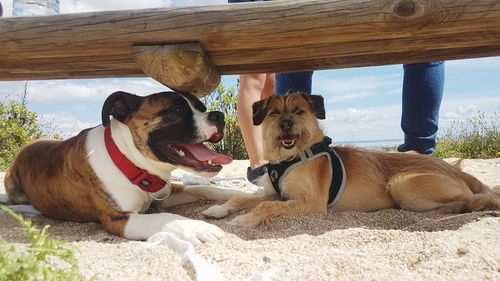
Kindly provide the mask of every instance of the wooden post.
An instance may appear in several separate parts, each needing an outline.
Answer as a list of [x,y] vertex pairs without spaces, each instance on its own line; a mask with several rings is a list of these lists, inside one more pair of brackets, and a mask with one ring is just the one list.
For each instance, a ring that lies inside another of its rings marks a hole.
[[200,97],[207,95],[217,88],[220,82],[220,75],[217,70],[211,63],[204,53],[199,44],[181,44],[177,45],[141,46],[133,46],[132,50],[133,56],[136,61],[145,74],[155,79],[173,90],[184,92],[190,92]]
[[[152,75],[167,85],[177,78],[165,78],[169,69],[179,68],[187,80],[207,74],[212,77],[216,70],[221,74],[257,73],[266,72],[312,70],[483,57],[500,55],[500,0],[335,0],[298,0],[294,1],[272,1],[204,7],[192,7],[169,9],[153,9],[58,15],[45,17],[0,18],[0,80],[118,77],[134,77]],[[138,46],[157,46],[198,42],[205,54],[200,54],[209,66],[204,66],[190,74],[184,71],[188,64],[183,66],[163,54],[154,60],[163,62],[163,68],[148,69],[147,61],[152,60],[137,54]],[[207,91],[194,88],[214,83],[210,77],[207,82],[199,82],[185,86],[193,91]]]

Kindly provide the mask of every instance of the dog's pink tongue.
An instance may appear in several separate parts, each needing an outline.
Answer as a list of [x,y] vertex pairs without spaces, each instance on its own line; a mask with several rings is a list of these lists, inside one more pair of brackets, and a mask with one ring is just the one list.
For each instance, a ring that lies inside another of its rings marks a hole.
[[225,164],[229,164],[232,162],[232,158],[228,156],[222,154],[216,153],[217,152],[211,150],[203,144],[199,143],[201,144],[187,144],[181,145],[191,152],[196,159],[200,161],[206,161],[211,160],[213,164],[219,164],[223,165]]

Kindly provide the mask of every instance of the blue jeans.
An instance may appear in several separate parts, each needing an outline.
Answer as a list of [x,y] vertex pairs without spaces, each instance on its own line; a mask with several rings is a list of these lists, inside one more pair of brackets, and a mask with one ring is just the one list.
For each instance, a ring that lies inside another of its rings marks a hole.
[[[402,108],[401,127],[404,133],[404,143],[398,147],[398,151],[402,152],[413,150],[423,154],[431,154],[435,148],[437,136],[439,115],[439,110],[442,98],[444,86],[444,61],[435,62],[403,65],[404,73],[402,96]],[[289,92],[299,91],[307,93],[311,93],[312,78],[313,71],[307,72],[283,73],[276,73],[276,95],[283,95]]]

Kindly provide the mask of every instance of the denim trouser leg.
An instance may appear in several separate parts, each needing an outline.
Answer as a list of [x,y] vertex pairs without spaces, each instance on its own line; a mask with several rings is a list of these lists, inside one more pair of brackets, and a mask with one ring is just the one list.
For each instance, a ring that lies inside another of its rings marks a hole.
[[275,90],[276,95],[284,95],[288,93],[298,92],[303,92],[311,95],[312,79],[313,71],[307,71],[305,72],[298,72],[280,73],[276,73],[276,77]]
[[431,63],[409,64],[403,65],[404,71],[402,102],[402,110],[401,127],[404,133],[404,143],[397,148],[401,152],[413,150],[423,154],[431,154],[435,148],[438,128],[439,110],[442,98],[444,86],[444,62],[429,62]]

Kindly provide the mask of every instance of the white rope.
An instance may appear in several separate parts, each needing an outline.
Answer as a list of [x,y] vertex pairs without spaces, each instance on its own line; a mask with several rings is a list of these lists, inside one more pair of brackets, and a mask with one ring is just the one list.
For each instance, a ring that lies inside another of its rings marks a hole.
[[[215,266],[196,253],[192,244],[186,241],[180,239],[172,233],[164,232],[159,232],[150,237],[144,244],[148,248],[150,248],[162,244],[166,244],[171,249],[180,255],[181,255],[183,262],[190,262],[194,269],[196,274],[196,281],[211,281],[215,280],[219,281],[223,281],[227,280]],[[245,281],[271,281],[272,276],[278,271],[274,266],[266,271],[252,275]]]
[[174,234],[166,232],[159,232],[150,237],[145,243],[147,244],[147,247],[152,247],[161,244],[166,244],[171,249],[182,256],[183,262],[190,262],[194,269],[196,274],[196,281],[207,281],[218,280],[222,281],[226,280],[218,270],[211,264],[196,253],[192,244],[186,241],[177,238]]

